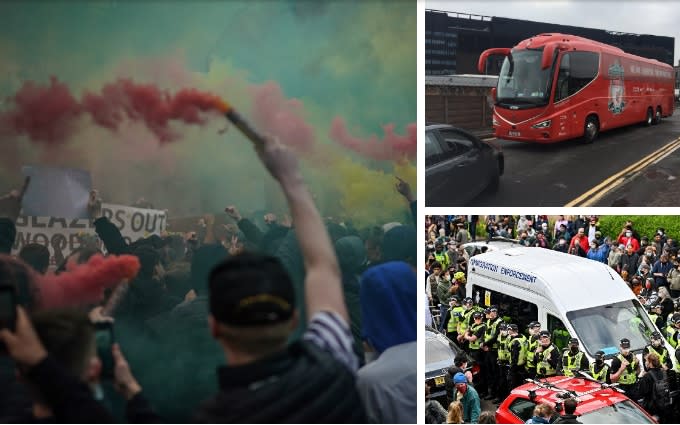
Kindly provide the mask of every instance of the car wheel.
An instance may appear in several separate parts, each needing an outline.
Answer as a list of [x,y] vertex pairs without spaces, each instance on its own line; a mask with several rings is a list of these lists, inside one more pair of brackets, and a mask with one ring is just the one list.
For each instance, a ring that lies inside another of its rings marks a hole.
[[585,122],[584,129],[583,142],[586,144],[590,144],[594,142],[597,137],[599,133],[599,123],[598,118],[592,115],[587,118]]
[[650,106],[647,110],[647,113],[645,122],[645,126],[651,126],[653,122],[654,113],[651,107]]
[[496,162],[496,165],[493,167],[491,179],[486,189],[486,191],[490,193],[494,193],[497,192],[500,184],[500,175],[499,166]]
[[653,124],[656,125],[660,123],[662,114],[661,113],[661,108],[659,105],[656,109],[656,112],[654,117]]

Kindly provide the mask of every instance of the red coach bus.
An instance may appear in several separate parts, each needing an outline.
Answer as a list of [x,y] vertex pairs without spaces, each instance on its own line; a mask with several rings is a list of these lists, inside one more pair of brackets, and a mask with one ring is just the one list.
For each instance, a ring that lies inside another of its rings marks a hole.
[[481,74],[485,72],[487,58],[493,54],[505,55],[496,90],[492,90],[495,104],[493,123],[496,138],[538,143],[551,143],[581,137],[585,143],[592,143],[601,131],[641,122],[651,125],[672,114],[674,106],[674,71],[672,67],[661,62],[628,54],[618,48],[576,36],[561,34],[541,34],[520,42],[515,48],[495,48],[484,51],[479,58],[478,69]]

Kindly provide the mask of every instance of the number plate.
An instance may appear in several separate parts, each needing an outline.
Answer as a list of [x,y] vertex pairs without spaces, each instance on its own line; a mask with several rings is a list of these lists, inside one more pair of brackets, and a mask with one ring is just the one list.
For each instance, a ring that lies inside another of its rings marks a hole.
[[445,379],[442,375],[441,377],[435,377],[435,383],[437,386],[446,384],[445,383]]
[[509,131],[508,134],[510,136],[518,137],[522,134],[518,131]]

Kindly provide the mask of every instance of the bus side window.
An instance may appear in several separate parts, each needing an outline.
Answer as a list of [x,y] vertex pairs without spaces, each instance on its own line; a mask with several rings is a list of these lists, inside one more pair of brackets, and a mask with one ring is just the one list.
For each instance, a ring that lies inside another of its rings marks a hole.
[[555,98],[555,102],[559,101],[567,97],[569,92],[569,85],[570,63],[570,55],[571,54],[567,53],[562,56],[559,69],[558,76]]

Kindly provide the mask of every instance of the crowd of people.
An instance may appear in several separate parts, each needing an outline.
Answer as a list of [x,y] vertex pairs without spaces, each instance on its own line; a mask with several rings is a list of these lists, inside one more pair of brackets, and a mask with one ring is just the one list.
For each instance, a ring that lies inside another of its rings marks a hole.
[[[104,245],[106,257],[95,245],[83,246],[70,254],[56,271],[49,268],[49,252],[44,245],[29,244],[15,257],[9,255],[16,236],[15,226],[25,188],[0,198],[0,294],[8,293],[13,304],[3,305],[0,320],[0,422],[19,423],[35,422],[97,423],[106,422],[157,423],[161,422],[258,423],[417,423],[416,401],[416,230],[412,224],[392,223],[360,231],[347,226],[324,222],[301,175],[295,154],[275,141],[269,140],[257,150],[261,161],[280,186],[289,206],[292,223],[280,223],[270,214],[264,231],[232,205],[224,209],[235,222],[234,233],[223,242],[216,239],[211,216],[205,216],[203,234],[185,237],[153,235],[128,244],[112,221],[102,215],[99,195],[93,190],[88,207],[97,235]],[[133,275],[104,288],[87,273],[113,257],[132,258]],[[415,218],[415,199],[408,185],[400,180],[395,187],[409,202]],[[60,303],[49,298],[56,292],[46,275],[60,275]]]
[[[677,390],[680,373],[680,350],[678,346],[680,327],[680,314],[677,297],[680,286],[680,264],[677,259],[678,247],[674,239],[660,227],[653,236],[640,236],[629,220],[618,235],[606,235],[600,231],[597,217],[557,217],[552,223],[547,216],[488,216],[480,223],[480,216],[427,216],[425,222],[426,265],[425,276],[427,300],[426,323],[445,334],[466,353],[452,365],[446,376],[449,413],[461,400],[465,423],[479,421],[480,399],[492,400],[497,404],[526,379],[544,378],[558,375],[577,376],[584,372],[603,383],[616,383],[632,400],[637,400],[651,413],[668,423],[679,420],[680,411],[675,407],[659,404],[659,397],[655,395],[655,381],[665,382],[671,390]],[[644,349],[642,366],[630,348],[630,341],[625,337],[620,342],[619,351],[609,366],[605,361],[605,352],[598,351],[592,364],[580,348],[579,340],[560,327],[550,330],[537,321],[533,321],[523,330],[507,306],[479,305],[467,295],[467,265],[470,257],[485,252],[484,244],[463,245],[476,240],[480,228],[486,229],[481,239],[501,238],[514,241],[518,246],[539,247],[584,257],[607,264],[623,278],[649,312],[659,331],[651,334],[649,343]],[[466,360],[468,355],[480,369],[474,376],[460,367]],[[552,413],[540,410],[532,423],[538,423],[546,417],[558,418]],[[428,404],[428,412],[436,412],[435,406],[434,401]],[[663,339],[669,342],[675,352],[668,352]],[[462,384],[475,390],[458,390]],[[429,415],[437,424],[436,415]]]

